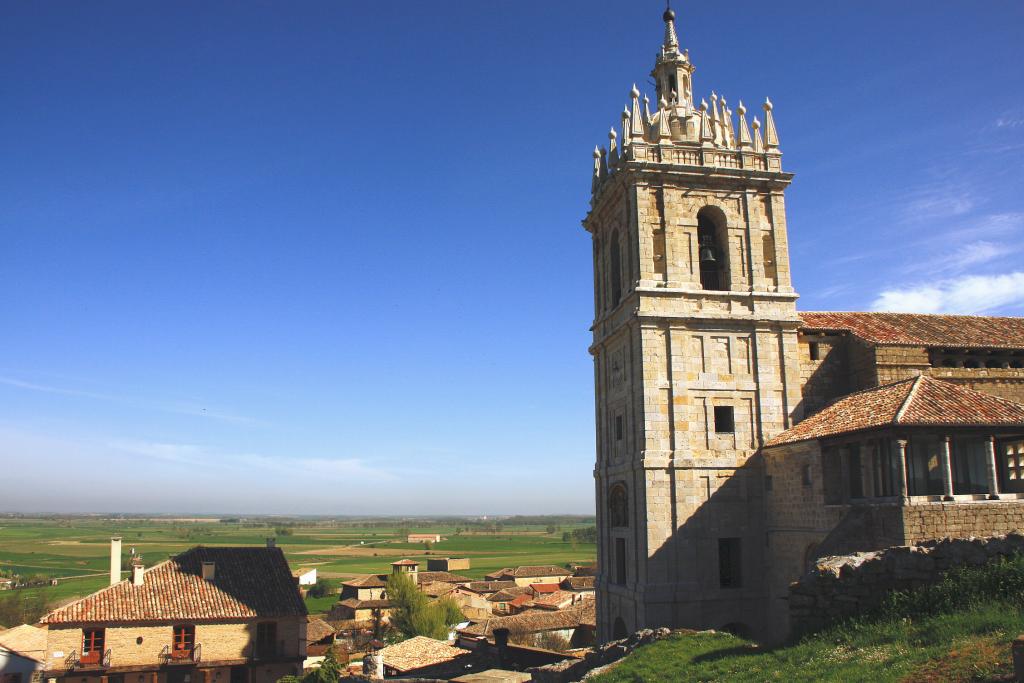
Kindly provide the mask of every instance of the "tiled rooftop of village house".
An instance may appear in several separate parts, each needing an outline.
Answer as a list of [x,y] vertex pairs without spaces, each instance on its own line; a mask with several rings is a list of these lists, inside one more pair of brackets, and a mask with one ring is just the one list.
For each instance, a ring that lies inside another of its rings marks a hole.
[[24,624],[0,632],[0,646],[25,657],[39,661],[43,661],[45,657],[46,641],[46,631],[33,625]]
[[307,641],[311,643],[319,641],[329,637],[335,633],[335,629],[323,619],[317,618],[310,618],[307,625]]
[[500,580],[500,577],[527,578],[549,576],[567,576],[572,574],[572,572],[564,568],[552,565],[540,565],[538,566],[522,566],[518,567],[504,568],[494,573],[486,575],[489,577],[494,577]]
[[924,376],[920,376],[848,395],[843,397],[768,441],[764,446],[769,447],[889,426],[1024,426],[1024,405],[949,382]]
[[455,584],[472,582],[471,578],[445,571],[422,571],[418,573],[418,580],[420,583],[443,582]]
[[[137,586],[126,580],[50,612],[41,621],[47,624],[110,622],[164,622],[170,620],[229,620],[262,617],[305,616],[307,612],[284,554],[279,548],[217,548],[197,547],[145,570],[143,585]],[[215,578],[211,582],[202,578],[203,562],[214,562]]]
[[359,588],[381,588],[386,587],[386,581],[387,575],[368,575],[370,576],[362,577],[342,582],[342,586],[347,586]]
[[470,654],[470,651],[456,647],[447,643],[423,636],[417,636],[384,648],[379,652],[383,657],[385,666],[400,672],[407,672],[451,661],[458,657]]
[[589,600],[580,605],[557,611],[543,610],[529,610],[516,615],[495,617],[471,624],[459,632],[466,635],[492,636],[495,628],[507,628],[514,632],[525,632],[532,633],[544,631],[569,629],[581,626],[594,626],[596,622],[594,600]]
[[900,313],[832,312],[799,312],[804,331],[847,331],[873,344],[882,345],[901,345],[935,347],[1024,349],[1024,318]]

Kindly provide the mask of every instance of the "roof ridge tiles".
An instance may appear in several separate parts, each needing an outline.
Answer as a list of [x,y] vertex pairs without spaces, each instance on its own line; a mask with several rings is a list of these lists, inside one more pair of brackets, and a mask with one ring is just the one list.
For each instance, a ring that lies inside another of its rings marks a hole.
[[924,376],[922,375],[918,375],[913,380],[909,390],[900,407],[896,413],[892,422],[894,424],[900,424],[903,417],[912,403],[923,380]]

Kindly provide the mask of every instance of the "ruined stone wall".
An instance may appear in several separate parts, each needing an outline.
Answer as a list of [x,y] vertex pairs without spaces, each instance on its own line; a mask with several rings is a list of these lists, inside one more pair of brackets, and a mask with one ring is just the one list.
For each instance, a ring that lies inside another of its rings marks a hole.
[[1008,500],[939,503],[935,502],[902,507],[905,543],[916,543],[932,539],[948,537],[960,538],[1002,535],[1024,528],[1024,501]]
[[822,628],[832,622],[861,614],[878,606],[887,593],[894,591],[915,589],[939,581],[949,569],[964,566],[979,566],[997,559],[1024,552],[1024,534],[1014,533],[986,538],[953,539],[947,538],[914,546],[898,546],[879,551],[834,557],[822,561],[789,587],[790,624],[793,633],[801,633]]

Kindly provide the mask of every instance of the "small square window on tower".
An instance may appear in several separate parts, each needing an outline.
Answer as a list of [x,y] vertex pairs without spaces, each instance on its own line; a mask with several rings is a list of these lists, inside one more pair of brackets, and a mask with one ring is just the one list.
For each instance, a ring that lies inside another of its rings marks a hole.
[[727,433],[735,433],[735,423],[734,408],[731,406],[714,406],[714,428],[715,432],[720,434]]

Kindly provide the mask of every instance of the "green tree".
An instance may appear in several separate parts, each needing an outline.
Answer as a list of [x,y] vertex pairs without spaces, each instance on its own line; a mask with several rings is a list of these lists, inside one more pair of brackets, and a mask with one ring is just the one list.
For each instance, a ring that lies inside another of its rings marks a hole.
[[316,598],[322,598],[329,594],[331,590],[330,584],[325,579],[319,578],[317,582],[308,589],[307,594],[309,597]]
[[43,596],[40,591],[30,591],[23,589],[15,589],[0,597],[0,623],[7,627],[11,627],[23,624],[33,624],[50,610],[49,602]]
[[455,602],[446,598],[431,602],[427,596],[419,590],[410,578],[401,574],[392,574],[387,580],[387,594],[392,606],[390,621],[391,626],[404,637],[426,636],[440,640],[447,639],[450,627],[462,620],[462,614]]

